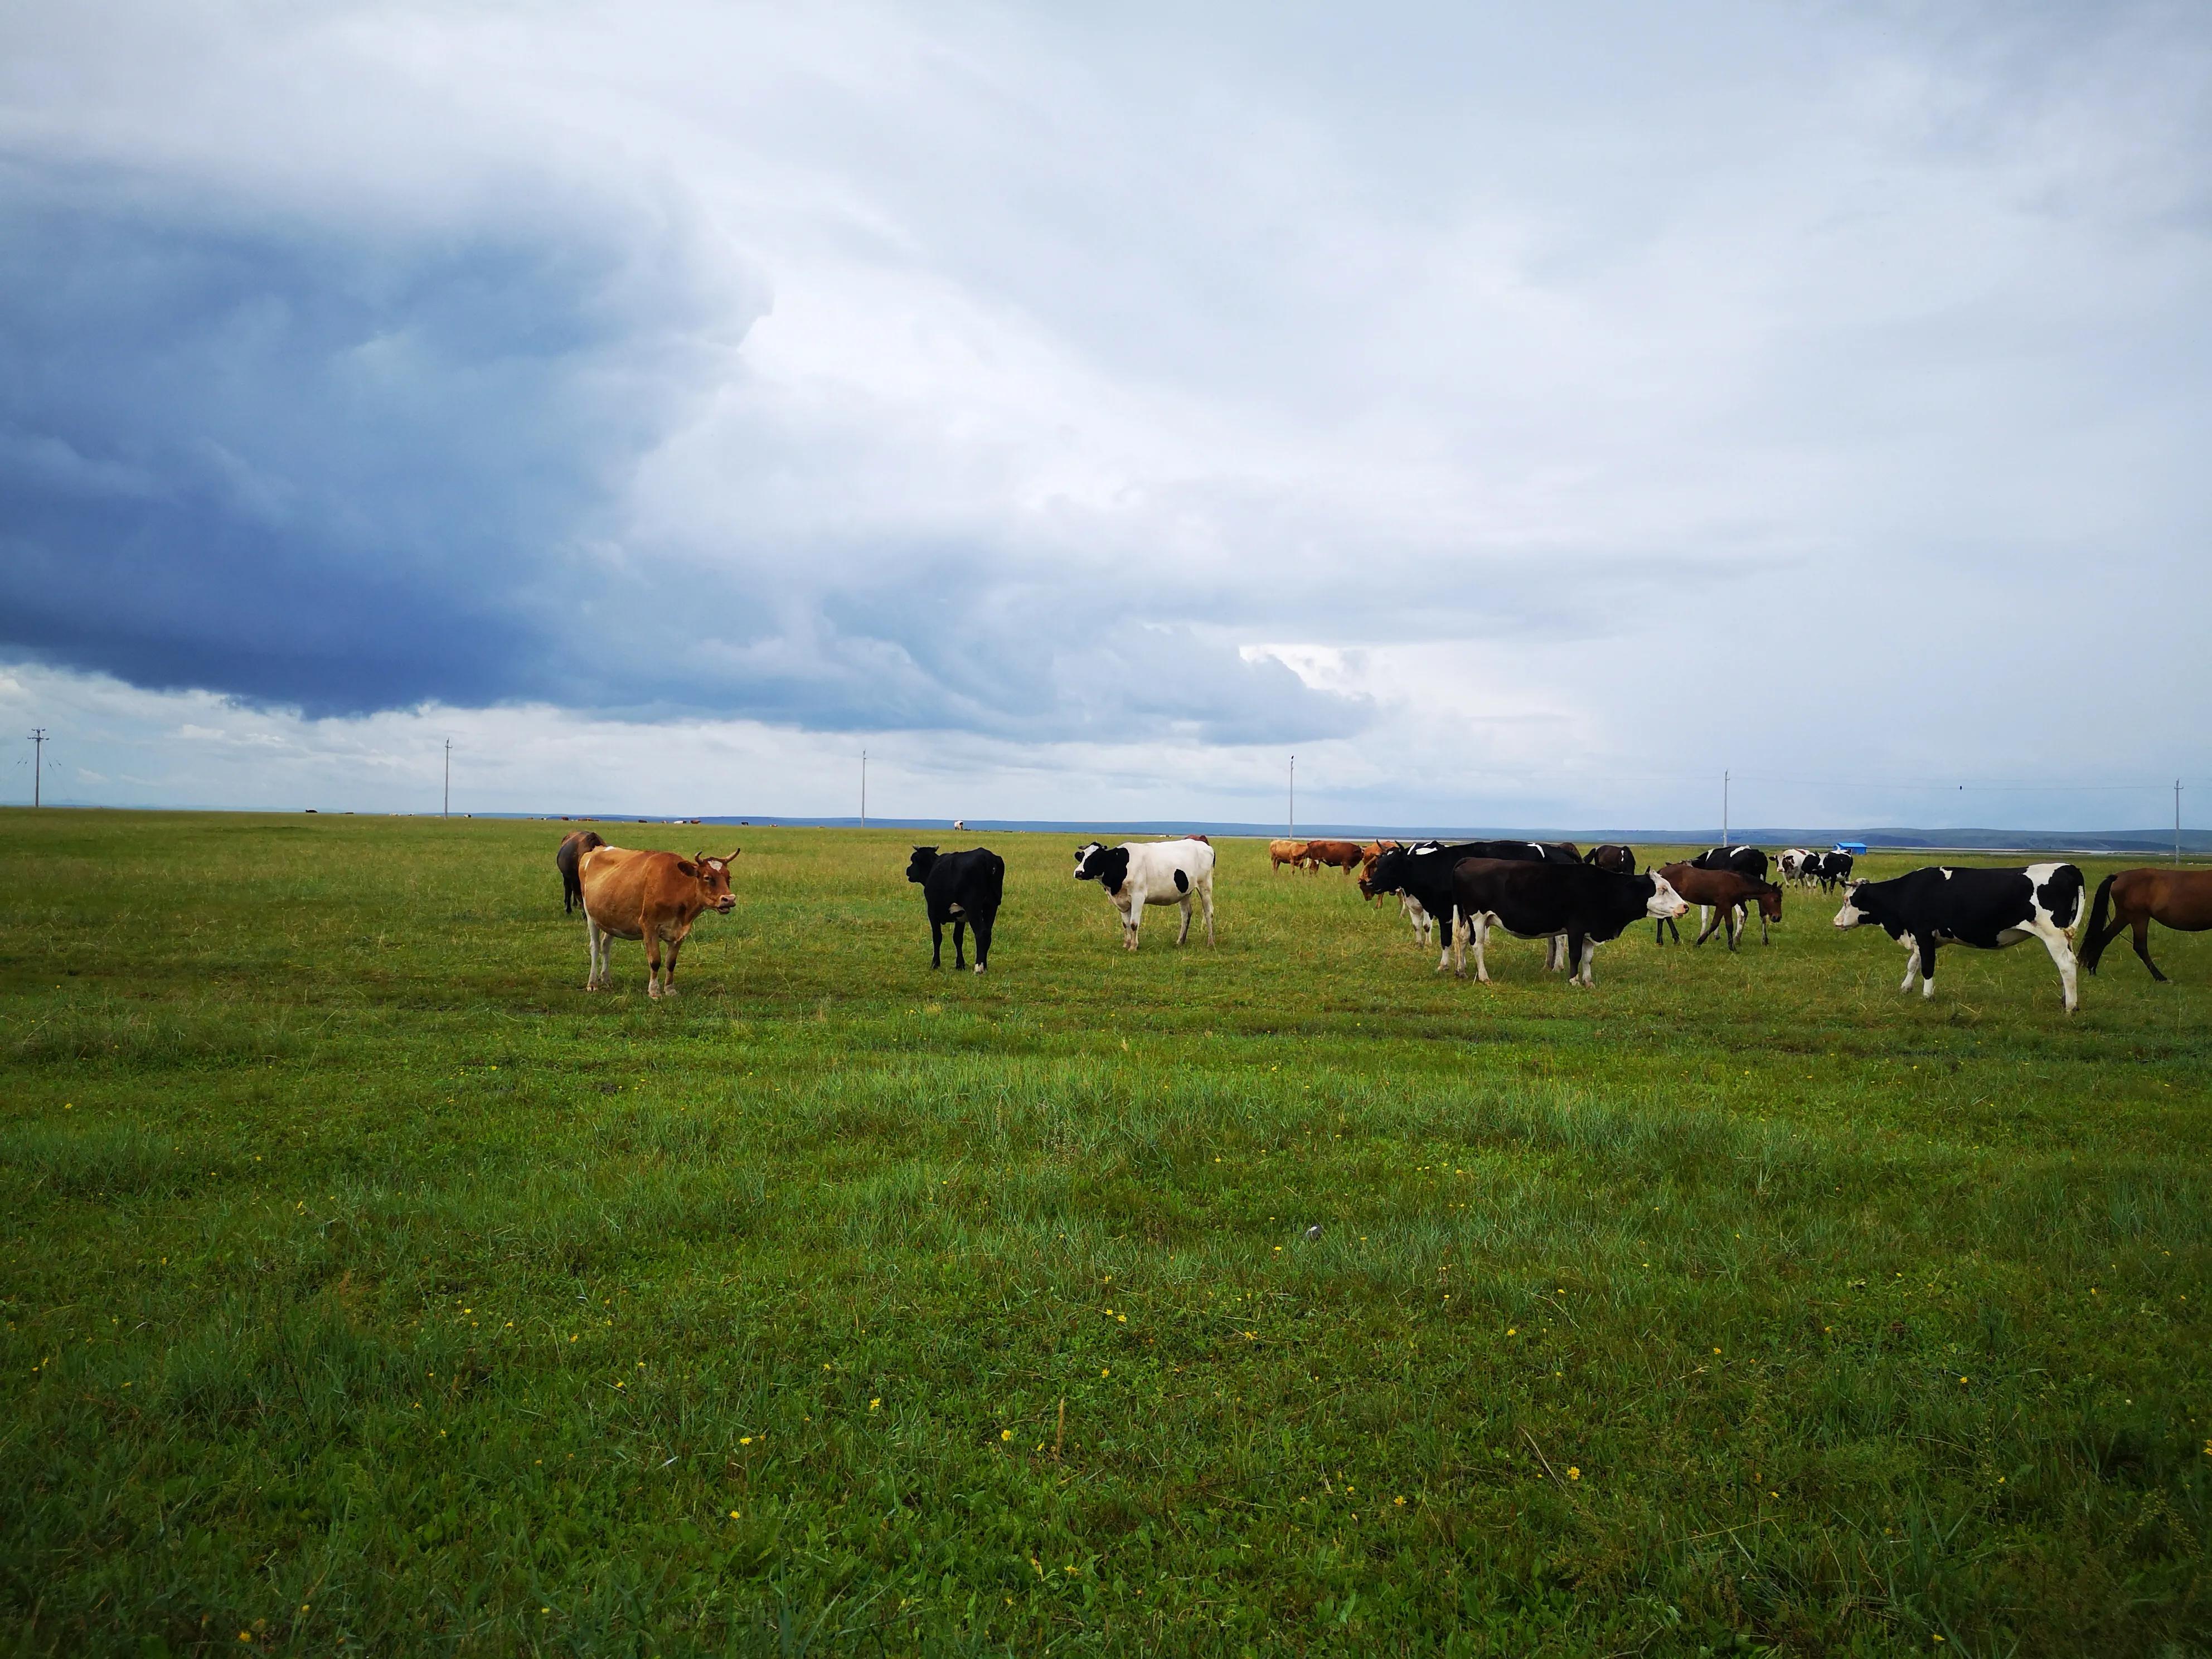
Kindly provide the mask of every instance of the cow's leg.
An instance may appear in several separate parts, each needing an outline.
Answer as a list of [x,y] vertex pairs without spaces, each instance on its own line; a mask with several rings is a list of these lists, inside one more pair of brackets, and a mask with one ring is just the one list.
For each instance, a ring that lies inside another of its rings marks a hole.
[[1193,904],[1190,894],[1186,890],[1178,902],[1180,924],[1176,944],[1180,946],[1187,943],[1192,918]]
[[587,975],[585,988],[588,993],[599,989],[601,944],[600,929],[586,911]]
[[1445,972],[1451,963],[1454,922],[1458,915],[1455,908],[1444,914],[1434,917],[1440,942],[1440,955],[1436,972],[1439,974]]
[[2060,975],[2062,988],[2062,1000],[2065,1012],[2071,1015],[2079,1007],[2075,957],[2063,931],[2049,923],[2039,921],[2033,930],[2045,945]]
[[1473,918],[1468,926],[1474,935],[1474,945],[1476,965],[1476,979],[1479,983],[1490,983],[1486,971],[1486,944],[1491,919],[1486,912]]
[[1198,896],[1202,907],[1206,940],[1210,947],[1215,945],[1214,910],[1210,874],[1198,891]]
[[955,961],[956,971],[964,969],[966,964],[963,955],[965,925],[965,919],[961,916],[955,916],[951,923],[955,946]]
[[1919,965],[1919,945],[1917,937],[1908,933],[1903,936],[1901,941],[1906,952],[1906,965],[1905,976],[1900,985],[1900,991],[1909,994],[1912,988]]
[[642,932],[648,963],[648,996],[657,1000],[662,994],[660,979],[662,966],[661,942],[656,927],[648,921]]
[[2149,917],[2146,915],[2136,918],[2132,924],[2132,948],[2156,981],[2161,983],[2167,982],[2167,978],[2158,968],[2148,951],[2148,933]]
[[930,922],[933,942],[933,957],[931,965],[933,971],[941,968],[941,950],[943,929],[943,924],[933,918]]
[[974,919],[975,950],[974,971],[980,975],[986,971],[994,921],[994,916],[978,915]]
[[1586,988],[1594,988],[1594,960],[1596,941],[1577,932],[1570,932],[1569,941],[1571,970],[1569,982],[1580,984]]
[[1937,947],[1936,939],[1932,933],[1922,943],[1918,955],[1923,1000],[1932,1000],[1934,976],[1933,973]]
[[680,934],[668,941],[663,978],[663,993],[665,997],[677,994],[673,981],[677,969],[678,958],[688,936],[688,929],[685,933]]

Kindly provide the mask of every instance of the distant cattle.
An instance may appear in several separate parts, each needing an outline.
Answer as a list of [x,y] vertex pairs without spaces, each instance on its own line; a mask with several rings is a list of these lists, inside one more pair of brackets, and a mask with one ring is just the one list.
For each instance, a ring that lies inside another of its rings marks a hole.
[[1522,938],[1566,938],[1570,982],[1593,987],[1595,945],[1613,939],[1638,918],[1679,915],[1687,907],[1662,875],[1626,876],[1580,864],[1531,863],[1469,857],[1454,866],[1455,901],[1461,914],[1470,920],[1474,938],[1478,980],[1486,981],[1486,946],[1492,924]]
[[1295,868],[1300,865],[1305,856],[1306,842],[1301,840],[1279,838],[1270,842],[1268,849],[1272,872],[1279,870],[1286,864]]
[[2200,932],[2212,927],[2212,871],[2138,868],[2108,876],[2097,889],[2081,954],[2081,964],[2094,975],[2105,948],[2124,930],[2133,929],[2132,949],[2159,983],[2167,981],[2148,951],[2148,923],[2153,920],[2177,931]]
[[1839,929],[1876,925],[1907,947],[1909,962],[1900,990],[1910,992],[1917,971],[1926,999],[1933,997],[1933,972],[1938,945],[1954,942],[1980,949],[2000,949],[2033,937],[2043,941],[2060,974],[2063,1006],[2070,1015],[2077,1006],[2075,962],[2069,936],[2081,917],[2086,884],[2081,870],[2069,863],[2050,862],[2012,869],[1928,866],[1887,881],[1853,883],[1833,921]]
[[[1767,942],[1767,924],[1781,920],[1782,894],[1779,886],[1733,871],[1700,868],[1692,862],[1678,862],[1659,866],[1659,870],[1684,901],[1701,907],[1701,920],[1708,908],[1714,913],[1711,921],[1702,927],[1694,942],[1700,946],[1717,930],[1723,931],[1729,950],[1735,951],[1747,920],[1747,906],[1757,904],[1762,924],[1762,943]],[[1669,921],[1655,924],[1655,943],[1660,930],[1672,926]]]
[[1212,882],[1215,855],[1209,843],[1197,837],[1155,842],[1130,842],[1110,849],[1094,841],[1076,850],[1074,879],[1098,881],[1121,914],[1125,949],[1137,950],[1142,915],[1146,905],[1179,904],[1182,915],[1176,944],[1185,944],[1189,934],[1194,900],[1202,906],[1208,944],[1214,943]]
[[1342,840],[1313,840],[1307,842],[1305,856],[1310,870],[1316,870],[1323,866],[1340,869],[1349,873],[1360,868],[1362,862],[1362,850],[1358,842]]
[[1596,868],[1611,873],[1635,874],[1636,860],[1632,848],[1624,844],[1603,843],[1593,847],[1583,854],[1583,861]]
[[564,916],[582,902],[582,893],[579,880],[578,864],[583,852],[607,844],[594,830],[578,830],[564,837],[556,850],[555,862],[563,884]]
[[955,940],[956,970],[966,965],[962,957],[963,928],[973,927],[975,944],[974,972],[986,972],[996,915],[1002,902],[1005,870],[1003,858],[986,848],[942,854],[935,847],[915,847],[906,872],[908,881],[921,886],[933,939],[932,970],[940,968],[943,927],[950,922]]
[[648,961],[648,994],[656,999],[675,994],[672,982],[678,954],[697,916],[709,908],[725,915],[735,906],[727,868],[740,849],[717,859],[701,854],[687,860],[672,853],[630,850],[603,845],[585,851],[578,864],[590,957],[586,990],[611,988],[611,947],[614,939],[644,940]]

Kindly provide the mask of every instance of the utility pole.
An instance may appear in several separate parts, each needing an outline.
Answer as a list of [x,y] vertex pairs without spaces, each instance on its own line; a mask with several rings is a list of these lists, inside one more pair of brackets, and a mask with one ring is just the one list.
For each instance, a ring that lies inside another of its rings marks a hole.
[[2173,851],[2174,863],[2178,868],[2181,862],[2181,802],[2182,783],[2178,777],[2174,783],[2174,836]]
[[1295,753],[1290,756],[1289,774],[1288,816],[1286,836],[1295,837]]
[[449,737],[444,743],[444,781],[443,817],[450,818],[450,758],[453,744]]
[[1730,772],[1724,769],[1723,776],[1723,809],[1721,842],[1725,848],[1729,843],[1729,793]]
[[866,829],[867,821],[866,801],[866,776],[867,752],[864,747],[860,754],[860,827]]
[[46,728],[35,728],[29,736],[34,745],[33,780],[34,790],[33,807],[38,808],[41,804],[42,757],[43,744],[47,734]]

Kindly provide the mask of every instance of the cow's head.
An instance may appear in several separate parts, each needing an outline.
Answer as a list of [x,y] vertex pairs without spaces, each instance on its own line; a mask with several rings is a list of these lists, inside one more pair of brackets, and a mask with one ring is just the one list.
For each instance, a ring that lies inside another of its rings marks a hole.
[[937,860],[938,853],[936,847],[918,847],[914,848],[905,878],[911,883],[922,883]]
[[728,866],[742,851],[734,848],[726,857],[711,857],[701,852],[695,854],[694,860],[678,862],[678,870],[694,878],[699,884],[701,896],[708,907],[726,915],[734,907],[734,896],[730,885]]
[[1078,850],[1073,874],[1077,880],[1097,880],[1109,894],[1118,895],[1125,883],[1129,860],[1127,847],[1108,848],[1094,841]]
[[1362,878],[1359,884],[1364,896],[1371,897],[1378,893],[1401,891],[1408,854],[1407,849],[1394,846],[1384,848]]
[[1688,906],[1665,877],[1655,872],[1646,878],[1652,885],[1646,904],[1647,916],[1656,920],[1679,918],[1686,912]]
[[1834,927],[1846,930],[1864,925],[1878,925],[1878,919],[1859,903],[1862,891],[1869,884],[1863,881],[1850,883],[1846,890],[1844,900],[1834,919]]

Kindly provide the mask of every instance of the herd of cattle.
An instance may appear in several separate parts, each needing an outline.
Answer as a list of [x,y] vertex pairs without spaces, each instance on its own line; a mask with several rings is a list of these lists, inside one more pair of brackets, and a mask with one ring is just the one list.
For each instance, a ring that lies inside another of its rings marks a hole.
[[[1994,950],[2036,938],[2057,967],[2066,1012],[2078,1006],[2074,933],[2084,919],[2087,880],[2075,865],[2046,861],[2014,869],[1931,866],[1884,882],[1853,878],[1850,854],[1790,848],[1773,859],[1756,846],[1729,845],[1639,872],[1629,847],[1497,839],[1459,843],[1278,840],[1269,845],[1271,870],[1334,868],[1356,877],[1364,898],[1396,896],[1419,941],[1439,943],[1438,973],[1450,968],[1463,979],[1471,939],[1478,981],[1489,982],[1485,952],[1492,929],[1547,945],[1547,970],[1566,969],[1570,982],[1592,988],[1595,947],[1648,919],[1660,944],[1692,903],[1701,909],[1700,945],[1718,932],[1733,951],[1756,909],[1763,943],[1782,913],[1784,884],[1844,893],[1836,927],[1879,927],[1908,952],[1903,989],[1933,998],[1936,949],[1946,943]],[[721,858],[612,848],[591,830],[566,836],[556,854],[567,909],[584,909],[589,954],[586,990],[609,988],[611,943],[618,938],[645,943],[650,996],[672,995],[677,958],[698,915],[733,908],[729,854]],[[1204,835],[1109,847],[1092,841],[1075,851],[1074,879],[1097,882],[1118,912],[1124,948],[1136,951],[1146,908],[1175,904],[1182,914],[1176,944],[1187,943],[1195,906],[1212,944],[1215,850]],[[2154,979],[2165,980],[2147,951],[2149,921],[2186,932],[2212,928],[2212,871],[2139,869],[2109,876],[2096,891],[2078,963],[2094,974],[2105,949],[2124,930]],[[956,969],[965,968],[963,933],[975,932],[974,971],[985,973],[1005,884],[1005,860],[987,848],[956,852],[915,847],[905,875],[921,888],[938,969],[945,926],[952,928]]]

